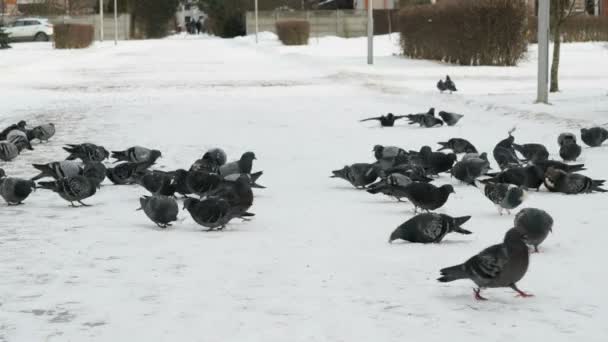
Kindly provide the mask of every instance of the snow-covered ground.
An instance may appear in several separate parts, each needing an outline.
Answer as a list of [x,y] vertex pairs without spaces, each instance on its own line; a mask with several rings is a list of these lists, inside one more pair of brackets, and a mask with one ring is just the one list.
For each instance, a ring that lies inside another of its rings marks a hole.
[[[376,37],[376,65],[366,66],[364,39],[314,38],[308,47],[282,47],[271,34],[263,34],[258,46],[252,37],[229,40],[177,36],[170,39],[99,44],[82,51],[56,51],[48,44],[15,44],[13,49],[0,52],[0,122],[3,127],[24,118],[30,123],[55,122],[57,137],[10,163],[0,163],[9,175],[28,177],[36,174],[30,164],[64,159],[63,144],[93,142],[116,150],[138,144],[163,150],[159,169],[186,168],[208,148],[221,145],[233,160],[249,149],[258,155],[254,170],[265,170],[260,182],[269,188],[255,191],[254,221],[233,223],[225,232],[204,233],[184,211],[172,229],[158,230],[138,209],[138,197],[147,191],[135,186],[104,186],[96,196],[86,201],[94,207],[74,209],[53,193],[38,190],[21,206],[0,208],[0,341],[441,341],[608,340],[608,299],[605,270],[608,209],[606,194],[564,196],[543,192],[531,194],[524,206],[546,209],[555,219],[554,233],[531,259],[530,270],[519,286],[537,295],[529,299],[516,298],[510,289],[487,290],[488,302],[474,302],[470,282],[437,283],[438,269],[461,262],[489,245],[500,242],[514,217],[500,215],[479,191],[442,176],[435,184],[454,183],[457,193],[437,212],[474,217],[464,226],[475,233],[467,236],[449,235],[440,245],[387,244],[389,232],[413,215],[411,205],[353,189],[345,182],[329,178],[330,171],[351,163],[371,161],[373,144],[398,145],[412,150],[454,137],[466,138],[488,153],[516,125],[516,141],[546,143],[557,160],[557,134],[608,121],[608,44],[567,44],[563,46],[561,94],[551,95],[552,105],[535,105],[535,46],[519,67],[462,67],[398,57],[397,35]],[[430,106],[467,115],[457,126],[425,130],[403,124],[385,130],[357,120],[390,111],[400,114],[426,111]],[[584,149],[582,158],[592,178],[608,178],[608,147]],[[452,95],[437,93],[435,82],[449,73],[461,91]]]

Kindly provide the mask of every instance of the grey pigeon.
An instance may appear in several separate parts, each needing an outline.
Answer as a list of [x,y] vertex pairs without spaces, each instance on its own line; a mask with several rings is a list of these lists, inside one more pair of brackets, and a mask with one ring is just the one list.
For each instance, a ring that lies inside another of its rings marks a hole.
[[490,165],[486,155],[486,159],[469,157],[458,162],[452,167],[451,172],[451,176],[465,183],[470,185],[474,185],[475,180],[480,177],[486,174],[490,169]]
[[427,113],[411,114],[405,116],[410,120],[409,125],[418,124],[422,127],[430,128],[434,127],[438,125],[443,126],[443,121],[435,117],[435,109],[431,107]]
[[530,165],[523,167],[511,167],[504,170],[499,173],[489,173],[486,175],[493,177],[492,181],[499,183],[505,183],[523,187],[527,189],[535,189],[538,191],[543,184],[544,174],[541,167],[537,165]]
[[455,84],[448,75],[446,75],[446,79],[445,81],[441,80],[437,83],[437,87],[440,91],[442,93],[447,90],[451,93],[458,90],[457,89],[455,85]]
[[450,185],[442,185],[440,188],[428,183],[414,182],[403,189],[405,197],[414,205],[414,214],[420,208],[427,211],[435,210],[443,206],[447,201],[450,194],[455,193],[454,188]]
[[51,138],[55,135],[56,131],[55,126],[53,123],[49,123],[47,124],[46,124],[35,127],[31,130],[31,134],[32,138],[37,139],[42,142],[48,142],[50,138]]
[[173,197],[175,192],[176,188],[174,181],[174,176],[170,173],[162,171],[154,170],[147,170],[135,173],[134,178],[137,184],[141,185],[143,187],[151,193],[155,195],[161,195],[166,196]]
[[460,227],[472,217],[470,216],[459,217],[455,218],[444,214],[428,213],[423,213],[414,217],[402,224],[390,235],[389,242],[399,239],[417,243],[440,243],[447,233],[455,232],[466,235],[473,233]]
[[561,170],[553,168],[549,168],[545,174],[544,183],[548,190],[552,192],[560,192],[566,194],[576,194],[596,192],[607,192],[608,190],[603,189],[602,187],[606,180],[594,180],[586,176],[574,173],[567,173]]
[[403,191],[404,187],[412,183],[412,180],[408,177],[402,174],[396,173],[387,176],[386,179],[383,179],[375,183],[371,184],[367,187],[367,192],[373,194],[382,193],[388,196],[394,197],[399,201],[401,201],[401,198],[406,197],[406,193]]
[[41,173],[31,179],[34,181],[45,177],[51,177],[57,180],[64,178],[72,177],[83,174],[83,170],[79,163],[75,161],[69,160],[64,160],[66,161],[53,162],[46,164],[33,164],[31,165]]
[[577,143],[577,139],[575,135],[571,133],[561,133],[558,137],[558,144],[560,147],[564,145],[566,143],[570,143],[572,142]]
[[143,147],[139,146],[135,146],[127,149],[123,151],[112,151],[111,157],[117,160],[114,162],[123,161],[135,163],[147,163],[154,164],[158,158],[162,158],[162,153],[158,150],[150,149]]
[[442,111],[441,110],[438,114],[448,126],[453,126],[457,124],[459,120],[463,118],[465,116],[461,114],[460,114]]
[[349,166],[347,165],[343,168],[339,170],[332,171],[333,175],[332,174],[331,178],[340,178],[345,180],[357,188],[362,188],[374,182],[378,177],[378,173],[375,166],[373,164],[363,163],[356,163]]
[[5,161],[10,161],[16,158],[19,154],[19,150],[17,146],[7,141],[0,141],[0,160]]
[[485,249],[462,264],[442,269],[440,272],[442,276],[437,280],[440,282],[449,282],[461,279],[470,279],[479,287],[474,290],[475,299],[480,300],[487,300],[480,295],[482,289],[489,288],[510,287],[522,297],[530,297],[531,295],[522,291],[517,287],[516,283],[522,279],[527,271],[529,263],[529,253],[528,248],[525,242],[526,235],[517,229],[511,228],[505,235],[503,243],[491,246]]
[[550,232],[552,232],[553,222],[553,218],[548,213],[543,210],[534,208],[524,208],[515,216],[514,223],[515,228],[521,230],[526,236],[525,242],[530,245],[534,246],[535,252],[539,252],[538,247],[547,237]]
[[581,129],[581,138],[585,144],[591,147],[597,147],[603,144],[604,141],[608,139],[608,130],[602,127],[594,127],[587,129]]
[[34,150],[25,132],[21,130],[13,130],[8,133],[7,137],[7,141],[14,144],[18,148],[19,152],[23,151],[24,149],[33,150]]
[[500,216],[505,209],[510,216],[510,210],[512,210],[522,204],[526,197],[526,192],[521,188],[512,184],[502,183],[492,183],[494,182],[483,183],[477,180],[476,185],[483,192],[484,196],[494,203],[498,209]]
[[17,178],[4,177],[4,170],[0,174],[0,196],[10,205],[16,205],[20,204],[30,195],[32,191],[36,189],[36,185],[33,181]]
[[396,120],[398,120],[405,117],[406,116],[400,115],[395,115],[392,113],[388,113],[387,115],[383,115],[378,117],[373,117],[360,120],[360,122],[363,122],[375,120],[379,121],[381,127],[393,127]]
[[533,163],[541,169],[543,174],[551,167],[562,170],[568,173],[582,171],[586,169],[584,164],[566,164],[562,162],[558,161],[551,160],[541,161]]
[[438,151],[441,151],[447,149],[451,149],[454,153],[458,154],[465,153],[476,153],[478,152],[474,145],[465,139],[459,138],[452,138],[445,142],[438,142],[438,144],[442,146]]
[[137,210],[143,210],[147,217],[161,228],[166,228],[171,225],[171,222],[177,221],[177,217],[179,209],[175,199],[166,196],[158,195],[152,196],[142,196],[140,199],[140,203],[141,207]]
[[97,186],[98,186],[105,180],[106,176],[107,170],[104,164],[100,162],[95,162],[92,161],[84,163],[83,171],[83,175],[94,180]]
[[223,165],[219,167],[219,174],[224,177],[233,174],[250,174],[252,170],[253,160],[257,160],[255,153],[251,152],[245,152],[238,161],[234,161]]
[[576,161],[578,157],[580,157],[582,150],[581,146],[579,145],[574,141],[572,142],[564,142],[564,143],[560,148],[559,153],[561,158],[565,161]]
[[242,218],[255,215],[251,213],[243,212],[238,209],[230,206],[229,202],[227,200],[220,198],[207,198],[201,201],[193,198],[189,198],[184,201],[184,209],[188,210],[189,213],[196,223],[207,228],[207,230],[222,230],[233,218]]
[[516,144],[512,144],[513,148],[517,151],[522,154],[527,161],[535,162],[537,161],[548,160],[549,156],[549,152],[545,146],[541,144],[532,143],[530,144],[526,144],[520,145]]
[[92,196],[95,194],[98,187],[93,179],[78,175],[73,177],[63,178],[59,180],[51,182],[39,182],[38,184],[40,188],[51,190],[57,193],[65,200],[71,203],[71,207],[76,207],[73,202],[77,202],[84,206],[90,206],[81,201]]
[[65,147],[62,148],[70,155],[65,159],[68,160],[80,159],[84,162],[93,161],[101,162],[109,157],[109,152],[102,146],[97,145],[90,143],[85,143],[81,144],[69,144]]

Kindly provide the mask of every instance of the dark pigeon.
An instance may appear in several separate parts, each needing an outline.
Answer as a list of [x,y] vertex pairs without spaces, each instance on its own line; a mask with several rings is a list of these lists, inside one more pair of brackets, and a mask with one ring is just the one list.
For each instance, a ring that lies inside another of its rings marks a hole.
[[36,189],[36,185],[34,181],[19,178],[5,177],[3,169],[0,173],[0,196],[6,201],[8,205],[19,205]]
[[20,130],[13,130],[8,133],[7,137],[7,141],[14,144],[18,149],[19,153],[21,153],[24,149],[33,150],[34,150],[27,136],[26,132],[24,132]]
[[65,159],[68,160],[80,159],[84,162],[93,161],[101,162],[109,158],[109,153],[104,147],[89,143],[82,144],[69,144],[63,148],[70,155]]
[[148,191],[154,195],[159,195],[163,196],[174,197],[176,187],[174,182],[174,178],[173,174],[162,171],[154,170],[146,170],[141,172],[137,172],[134,176],[135,182],[143,187]]
[[513,129],[508,132],[509,136],[505,139],[499,142],[495,147],[493,151],[493,155],[500,169],[504,169],[508,167],[517,166],[521,166],[521,160],[517,156],[513,145],[515,138],[511,135],[515,129]]
[[441,152],[433,152],[429,146],[423,146],[420,151],[419,154],[423,164],[420,166],[423,166],[428,175],[437,175],[441,173],[450,171],[457,159],[456,154],[453,153],[445,154]]
[[34,181],[45,177],[51,177],[57,180],[65,178],[72,177],[79,175],[83,175],[83,169],[78,162],[69,160],[54,162],[46,164],[33,164],[31,165],[41,173],[31,179]]
[[252,190],[250,177],[246,174],[241,174],[235,182],[224,181],[215,189],[209,192],[208,196],[213,197],[222,198],[228,201],[230,208],[236,210],[236,215],[239,216],[244,215],[252,205],[254,198]]
[[474,185],[475,180],[480,177],[486,174],[490,169],[490,165],[486,155],[486,159],[478,158],[470,158],[464,159],[456,163],[452,168],[451,172],[451,176],[465,183],[470,185]]
[[171,222],[177,221],[177,217],[179,209],[176,200],[170,197],[159,195],[152,196],[142,196],[140,199],[140,203],[141,207],[137,210],[143,210],[148,218],[161,228],[166,228],[171,225]]
[[516,167],[508,168],[499,173],[489,173],[486,175],[493,177],[492,181],[499,183],[505,183],[523,187],[527,189],[535,189],[538,191],[543,184],[544,174],[541,167],[536,165],[530,165],[523,167]]
[[95,194],[98,187],[93,179],[79,175],[73,177],[65,178],[51,182],[39,182],[38,185],[41,188],[51,190],[57,193],[65,200],[71,203],[71,207],[76,207],[73,202],[77,202],[84,206],[90,206],[81,201],[92,196]]
[[457,91],[455,84],[447,74],[446,76],[446,80],[444,81],[440,79],[438,83],[437,82],[437,87],[440,91],[442,93],[445,91],[450,91],[450,93]]
[[127,185],[136,183],[136,173],[145,171],[149,167],[148,163],[138,163],[124,162],[119,164],[112,168],[106,168],[106,174],[107,178],[115,185]]
[[427,113],[411,114],[405,116],[409,119],[409,124],[418,124],[422,127],[430,128],[434,127],[438,125],[443,126],[443,121],[435,117],[435,109],[431,107]]
[[201,197],[205,196],[209,192],[217,188],[221,184],[223,180],[221,176],[214,173],[210,173],[202,171],[189,171],[186,177],[186,185],[190,193],[195,194]]
[[553,224],[553,218],[548,213],[543,210],[534,208],[524,208],[515,216],[514,223],[515,228],[521,230],[526,236],[525,242],[534,247],[535,252],[539,252],[538,247],[547,237],[552,230]]
[[561,133],[558,137],[558,144],[560,147],[567,143],[577,143],[577,139],[575,135],[571,133]]
[[441,110],[438,114],[448,126],[453,126],[457,124],[459,120],[463,118],[465,116],[461,114],[460,114],[442,111]]
[[147,163],[154,164],[158,158],[162,158],[162,153],[158,150],[150,149],[143,147],[139,146],[135,146],[123,151],[112,151],[111,157],[117,160],[115,162],[123,161],[135,163]]
[[192,192],[188,186],[187,181],[188,176],[190,172],[183,169],[179,169],[173,172],[173,180],[175,187],[175,192],[185,197],[187,197],[187,195],[192,194]]
[[107,170],[104,164],[100,162],[84,162],[83,175],[94,180],[98,187],[105,179]]
[[402,224],[390,235],[389,242],[399,239],[416,243],[440,243],[447,233],[455,232],[466,235],[473,233],[460,227],[472,217],[468,216],[454,218],[445,214],[427,213],[423,213],[414,217]]
[[451,149],[454,153],[458,154],[465,153],[478,153],[478,152],[474,145],[465,139],[459,138],[452,138],[445,142],[438,142],[438,144],[442,146],[438,151],[441,151],[447,149]]
[[602,187],[606,180],[594,180],[586,176],[574,173],[567,173],[561,170],[553,168],[549,168],[545,174],[544,183],[548,190],[552,192],[560,192],[566,194],[576,194],[598,192],[607,192],[608,190],[602,188]]
[[511,184],[503,183],[492,183],[494,182],[483,183],[478,181],[476,184],[480,189],[486,198],[487,198],[495,204],[501,216],[504,209],[510,216],[510,210],[511,210],[516,208],[522,204],[526,197],[526,192],[520,187]]
[[581,138],[585,144],[591,147],[597,147],[603,144],[604,141],[608,139],[608,130],[602,127],[594,127],[587,129],[581,129]]
[[517,151],[528,161],[535,162],[537,161],[548,160],[549,156],[549,152],[545,146],[541,144],[537,144],[526,144],[520,145],[516,144],[512,144],[513,148]]
[[340,178],[345,180],[357,188],[362,188],[374,182],[378,177],[378,173],[375,166],[373,164],[361,163],[357,163],[349,166],[347,165],[343,168],[339,170],[332,171],[333,175],[330,178]]
[[17,146],[12,143],[5,141],[0,141],[0,160],[5,161],[10,161],[16,158],[19,154],[19,150]]
[[8,140],[7,139],[8,133],[14,130],[20,130],[24,132],[28,131],[27,130],[26,128],[27,124],[25,121],[21,120],[16,124],[11,125],[6,128],[1,132],[0,133],[0,141]]
[[484,153],[467,153],[462,157],[461,161],[465,161],[469,159],[481,159],[485,161],[489,162],[488,157],[486,152],[482,152]]
[[577,160],[577,158],[581,156],[582,151],[582,147],[579,145],[574,141],[575,142],[565,142],[560,148],[559,153],[561,158],[566,162],[571,161],[573,162]]
[[480,295],[482,289],[489,288],[510,287],[522,297],[530,297],[531,295],[520,290],[515,284],[523,278],[527,271],[529,263],[529,253],[528,248],[525,242],[526,235],[517,229],[513,228],[506,233],[503,243],[495,245],[485,249],[462,264],[442,269],[440,271],[442,276],[437,280],[440,282],[449,282],[461,279],[470,279],[479,287],[474,290],[476,300],[487,300]]
[[399,201],[407,195],[403,190],[406,186],[412,183],[412,180],[408,177],[398,173],[387,175],[386,179],[383,179],[378,182],[371,184],[367,187],[367,193],[374,194],[381,193],[391,197],[395,198]]
[[251,174],[253,164],[253,160],[257,159],[255,154],[252,152],[245,152],[238,161],[234,161],[223,165],[219,167],[219,174],[225,177],[229,175],[236,174]]
[[410,164],[399,164],[401,165],[394,166],[380,172],[381,176],[385,178],[386,175],[395,174],[400,174],[405,176],[415,182],[425,182],[427,183],[433,181],[433,179],[426,176],[426,172],[424,167]]
[[227,200],[220,198],[207,198],[201,201],[193,198],[189,198],[184,201],[184,209],[188,210],[191,216],[196,223],[207,228],[207,230],[223,230],[230,221],[235,218],[243,218],[255,215],[247,212],[242,212],[237,208],[232,208]]
[[360,122],[370,121],[375,120],[379,121],[381,126],[384,127],[393,127],[396,120],[398,120],[405,117],[406,116],[399,116],[395,115],[392,113],[388,113],[387,115],[383,115],[378,117],[373,117],[360,120]]
[[568,173],[582,171],[586,170],[585,165],[583,164],[566,164],[562,162],[558,161],[551,160],[539,161],[533,164],[537,166],[542,170],[542,175],[551,167],[564,171]]
[[442,185],[440,188],[428,183],[415,182],[407,186],[403,189],[405,197],[415,206],[414,213],[420,208],[427,211],[435,210],[443,206],[447,201],[450,194],[455,193],[454,188],[450,185]]

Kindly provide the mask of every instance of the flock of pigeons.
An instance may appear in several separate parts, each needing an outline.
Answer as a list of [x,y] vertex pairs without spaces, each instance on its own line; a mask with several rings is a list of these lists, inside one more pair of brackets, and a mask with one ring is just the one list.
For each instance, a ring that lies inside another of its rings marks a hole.
[[[382,193],[399,201],[408,200],[413,206],[415,216],[399,226],[390,234],[389,241],[404,240],[416,243],[440,243],[448,233],[472,234],[462,227],[472,216],[454,217],[433,212],[443,206],[455,191],[451,184],[436,185],[431,184],[439,174],[448,173],[464,184],[477,187],[483,195],[497,207],[500,215],[505,211],[509,213],[523,203],[531,189],[538,191],[544,185],[549,192],[568,194],[578,194],[608,191],[603,188],[604,180],[595,180],[576,172],[585,170],[584,164],[564,163],[577,161],[582,151],[575,135],[571,133],[560,134],[557,140],[562,161],[548,159],[550,155],[546,146],[533,143],[517,144],[513,135],[514,129],[508,132],[508,137],[498,142],[491,153],[500,168],[500,172],[492,172],[487,153],[479,153],[478,149],[466,139],[454,138],[437,144],[441,146],[434,152],[430,146],[424,146],[418,151],[408,150],[395,146],[374,145],[373,152],[374,161],[369,163],[355,163],[334,171],[331,177],[344,179],[359,189],[363,189],[372,194]],[[485,300],[480,291],[485,288],[510,287],[522,297],[531,296],[518,288],[516,284],[526,273],[529,261],[529,244],[537,252],[539,246],[552,231],[553,219],[545,210],[534,208],[521,209],[515,216],[513,227],[506,232],[503,242],[485,249],[462,264],[442,269],[439,282],[449,282],[460,279],[471,279],[477,286],[474,292],[476,300]],[[608,131],[603,126],[580,130],[582,141],[590,147],[597,147],[608,139]],[[415,119],[424,116],[432,117],[433,110],[428,113],[397,116],[390,114],[377,118],[383,127],[389,126],[382,120],[404,118],[417,122],[425,122]],[[451,154],[443,152],[451,149]]]
[[[252,173],[253,161],[257,158],[253,152],[246,152],[237,161],[227,162],[227,154],[220,148],[211,149],[192,164],[189,170],[181,169],[169,172],[150,169],[162,155],[160,151],[139,146],[134,146],[122,151],[108,151],[102,146],[89,143],[66,145],[63,149],[68,153],[67,159],[44,164],[32,164],[39,174],[30,179],[14,177],[7,177],[4,170],[0,168],[0,196],[10,205],[20,205],[37,188],[51,190],[75,207],[75,202],[87,207],[83,200],[94,196],[106,178],[116,185],[126,185],[137,184],[149,191],[150,195],[140,197],[140,207],[149,219],[161,228],[165,228],[177,220],[179,209],[177,201],[177,194],[183,198],[183,209],[188,211],[195,222],[209,230],[222,230],[231,220],[238,218],[246,221],[255,214],[248,211],[252,205],[254,197],[252,188],[265,188],[256,183],[263,172]],[[24,121],[10,126],[1,133],[8,138],[0,143],[0,155],[6,156],[13,149],[4,146],[25,146],[32,151],[31,142],[35,139],[47,142],[55,133],[55,126],[51,124],[39,126],[31,130],[27,129]],[[115,159],[114,165],[106,166],[103,162],[110,158]],[[38,181],[44,178],[53,178],[49,181]]]

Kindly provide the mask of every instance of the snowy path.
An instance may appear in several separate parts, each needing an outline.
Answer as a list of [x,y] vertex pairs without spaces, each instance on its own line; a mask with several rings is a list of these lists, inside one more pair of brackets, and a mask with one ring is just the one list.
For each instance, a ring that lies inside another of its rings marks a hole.
[[[235,223],[224,233],[203,233],[184,211],[175,227],[161,232],[136,210],[143,188],[106,186],[90,202],[91,208],[71,209],[54,194],[38,190],[22,207],[0,207],[0,341],[403,341],[411,338],[421,341],[520,341],[540,338],[555,341],[607,341],[608,296],[604,290],[608,208],[605,195],[565,196],[533,192],[525,206],[544,208],[554,217],[556,224],[540,255],[532,255],[530,270],[519,286],[537,295],[525,301],[502,289],[486,291],[490,303],[473,302],[470,282],[436,283],[439,268],[460,262],[487,246],[500,241],[514,218],[498,216],[494,207],[477,190],[455,183],[457,194],[438,212],[474,216],[465,226],[475,234],[467,236],[449,235],[441,245],[424,246],[386,243],[391,230],[412,216],[412,206],[351,189],[345,182],[329,178],[330,171],[349,163],[370,161],[373,144],[397,145],[415,149],[454,137],[468,137],[479,149],[489,152],[514,124],[518,142],[543,142],[557,155],[556,135],[588,125],[608,122],[608,70],[588,67],[606,62],[608,50],[603,44],[577,44],[564,46],[563,93],[555,96],[554,106],[534,106],[534,58],[517,68],[464,68],[391,56],[396,50],[386,37],[379,37],[377,67],[365,67],[363,41],[326,38],[305,48],[285,48],[265,36],[257,50],[250,37],[233,40],[208,39],[189,40],[175,39],[106,44],[82,51],[53,51],[48,45],[20,44],[0,56],[0,118],[3,126],[20,118],[33,122],[55,122],[59,130],[53,141],[0,166],[10,175],[33,176],[32,163],[63,159],[62,144],[90,141],[116,150],[138,144],[162,150],[161,169],[187,167],[209,147],[222,146],[232,159],[251,149],[259,156],[253,168],[266,172],[259,181],[269,189],[256,191],[253,222]],[[458,126],[428,130],[405,126],[385,130],[358,123],[357,119],[390,111],[401,113],[426,111],[430,106],[466,114]],[[608,147],[583,150],[589,177],[608,178]],[[437,78],[450,73],[463,92],[441,96],[433,89]],[[437,183],[453,182],[445,175]]]

